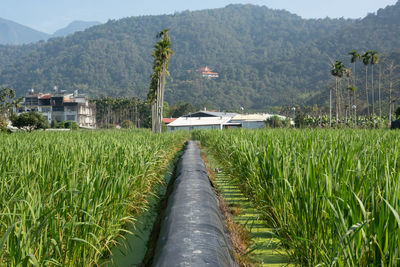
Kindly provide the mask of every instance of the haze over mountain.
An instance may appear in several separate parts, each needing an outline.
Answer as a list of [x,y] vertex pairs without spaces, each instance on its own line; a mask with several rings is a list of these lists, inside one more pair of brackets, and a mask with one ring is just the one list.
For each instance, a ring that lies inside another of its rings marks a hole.
[[63,37],[76,32],[80,31],[84,31],[84,30],[97,25],[101,24],[100,22],[90,21],[73,21],[67,26],[66,27],[56,31],[55,33],[50,36],[53,37]]
[[0,18],[0,44],[19,45],[37,42],[43,40],[48,40],[49,38],[60,37],[64,37],[68,35],[79,31],[83,31],[93,26],[102,24],[99,22],[74,21],[62,29],[58,30],[53,34],[49,34],[38,31],[28,27],[9,20],[4,19]]
[[0,44],[20,44],[36,42],[42,40],[47,40],[50,36],[48,34],[35,30],[12,21],[0,18]]
[[[132,17],[110,22],[63,38],[55,38],[43,43],[19,47],[0,46],[0,85],[13,87],[20,96],[33,87],[42,91],[49,91],[54,85],[70,91],[78,89],[93,96],[135,96],[144,98],[148,89],[152,67],[152,52],[156,33],[165,28],[169,28],[175,54],[171,59],[170,69],[171,77],[167,84],[166,100],[172,103],[182,100],[201,105],[206,104],[223,109],[234,109],[242,106],[248,109],[260,109],[293,103],[321,104],[325,99],[319,97],[327,92],[326,84],[330,78],[330,59],[342,59],[349,66],[348,51],[355,49],[360,52],[370,49],[386,54],[400,48],[400,1],[395,6],[390,6],[360,20],[330,19],[307,20],[286,11],[251,5],[230,5],[225,8],[191,12],[187,11],[171,15]],[[204,65],[220,73],[220,78],[209,80],[199,77],[195,71]]]

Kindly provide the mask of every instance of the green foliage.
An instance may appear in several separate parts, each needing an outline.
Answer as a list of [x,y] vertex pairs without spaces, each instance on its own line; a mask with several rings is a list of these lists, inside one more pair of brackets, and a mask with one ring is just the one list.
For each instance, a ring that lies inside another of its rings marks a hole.
[[399,119],[400,119],[400,105],[395,111],[396,118]]
[[2,88],[0,91],[0,117],[4,119],[11,115],[11,111],[14,106],[15,106],[17,102],[16,102],[11,99],[15,98],[15,92],[13,89],[7,88]]
[[42,114],[35,112],[29,112],[27,113],[23,113],[18,116],[14,116],[12,119],[12,125],[20,129],[26,128],[29,132],[30,131],[38,129],[45,129],[49,128],[49,124],[48,122]]
[[101,129],[116,129],[116,126],[112,124],[103,124],[101,127]]
[[79,124],[74,121],[60,121],[53,120],[51,123],[51,128],[60,129],[68,129],[75,130],[79,129]]
[[6,132],[7,130],[7,123],[5,119],[0,116],[0,132]]
[[65,122],[65,128],[68,129],[75,130],[79,129],[79,127],[78,123],[77,123],[74,121],[69,121]]
[[133,122],[129,120],[125,120],[121,125],[122,128],[127,129],[131,129],[135,128],[135,126]]
[[173,118],[177,118],[187,114],[195,112],[196,110],[192,103],[188,103],[181,101],[177,102],[171,106],[170,111],[170,116]]
[[253,201],[292,257],[298,266],[397,266],[400,253],[400,220],[399,216],[400,170],[397,157],[400,153],[400,132],[383,130],[290,130],[270,129],[255,131],[242,130],[193,132],[194,136],[218,158],[235,183],[239,184],[248,198]]
[[304,128],[306,125],[305,121],[305,117],[303,113],[301,112],[297,112],[295,119],[294,120],[296,129],[297,128]]
[[165,183],[164,176],[170,162],[187,138],[187,133],[176,133],[153,135],[148,131],[100,131],[46,132],[23,133],[11,135],[0,135],[0,148],[2,160],[0,168],[0,266],[100,266],[100,258],[109,256],[109,249],[122,240],[121,236],[134,226],[139,217],[148,207],[149,197],[154,194],[154,188],[159,185]]
[[151,118],[150,105],[148,102],[144,102],[139,99],[133,97],[131,98],[120,98],[104,97],[91,100],[92,103],[96,104],[96,120],[98,128],[109,128],[103,126],[112,124],[116,125],[120,125],[126,120],[132,121],[136,125],[140,128],[147,128],[151,127]]
[[266,127],[271,128],[282,128],[289,127],[290,125],[290,120],[289,118],[283,119],[277,116],[273,116],[269,118],[264,122],[266,123]]
[[63,129],[67,127],[65,127],[65,122],[63,121],[59,121],[53,120],[51,123],[51,128],[59,129]]
[[163,105],[163,118],[167,118],[170,117],[170,108],[168,102],[164,102]]

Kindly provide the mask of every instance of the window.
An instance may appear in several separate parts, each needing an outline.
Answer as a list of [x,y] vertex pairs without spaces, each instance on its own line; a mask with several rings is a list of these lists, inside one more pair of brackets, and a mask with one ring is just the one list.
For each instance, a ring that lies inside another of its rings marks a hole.
[[76,120],[76,116],[74,115],[67,115],[66,118],[67,116],[67,121],[75,121]]
[[54,106],[52,107],[53,111],[64,111],[64,106]]

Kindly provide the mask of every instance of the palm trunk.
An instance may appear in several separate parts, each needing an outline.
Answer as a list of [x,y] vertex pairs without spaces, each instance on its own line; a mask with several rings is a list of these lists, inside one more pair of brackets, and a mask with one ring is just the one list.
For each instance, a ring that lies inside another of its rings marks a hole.
[[163,64],[161,69],[159,73],[158,74],[157,96],[157,100],[156,121],[155,132],[157,133],[161,133],[162,131],[162,121],[163,113],[164,93],[165,81],[166,71],[165,64]]
[[161,101],[161,89],[162,91],[161,85],[162,77],[161,71],[159,74],[158,72],[158,77],[157,94],[157,102],[156,117],[156,133],[160,133],[161,132],[160,129],[161,111],[162,109],[160,105]]
[[372,116],[374,120],[375,117],[375,101],[374,84],[374,66],[372,63],[371,83],[371,88],[372,104]]
[[379,66],[379,77],[378,81],[379,85],[378,84],[379,96],[379,115],[381,119],[382,117],[382,109],[381,94],[381,66]]
[[332,127],[332,90],[330,89],[329,88],[330,92],[330,108],[329,123],[329,127]]
[[160,112],[159,123],[160,127],[159,131],[161,134],[162,130],[162,126],[163,112],[164,100],[164,96],[166,80],[166,67],[164,62],[162,67],[161,84],[161,90],[160,107]]
[[156,113],[157,107],[156,101],[155,103],[153,103],[151,107],[152,109],[152,132],[155,133],[156,133],[156,122],[157,120],[156,115],[157,117]]
[[336,77],[336,91],[335,89],[336,99],[335,103],[336,107],[336,127],[338,124],[338,112],[339,114],[338,102],[339,98],[338,100],[338,80]]
[[[351,123],[351,95],[349,90],[347,91],[348,97],[348,108],[347,106],[348,113],[348,117]],[[348,123],[347,117],[346,119],[346,123]]]
[[392,89],[393,85],[392,78],[392,70],[393,70],[392,66],[390,66],[389,73],[389,115],[388,113],[389,123],[393,122],[392,121],[392,101],[393,103],[392,96]]
[[365,85],[366,95],[367,111],[368,117],[370,117],[370,110],[369,103],[368,88],[368,66],[366,66],[366,70],[365,74],[366,72]]
[[[356,94],[354,89],[353,92],[353,97],[354,113],[354,123],[355,127],[357,125],[356,118],[357,118],[356,111],[357,104],[356,99]],[[356,76],[356,60],[354,63],[354,87],[357,88],[356,81],[357,83]]]

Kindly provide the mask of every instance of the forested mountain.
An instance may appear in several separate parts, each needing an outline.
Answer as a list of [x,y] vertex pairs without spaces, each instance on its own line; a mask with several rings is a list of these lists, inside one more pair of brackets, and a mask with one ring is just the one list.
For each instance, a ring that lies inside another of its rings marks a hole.
[[51,37],[64,37],[70,34],[80,31],[84,31],[84,30],[97,25],[101,24],[100,22],[96,22],[80,21],[73,21],[67,26],[55,32]]
[[42,40],[47,40],[49,36],[48,34],[35,30],[12,21],[0,18],[0,44],[22,44],[36,42]]
[[[20,96],[31,87],[47,92],[53,86],[72,91],[78,89],[93,96],[136,96],[144,98],[148,90],[152,68],[152,52],[156,33],[165,28],[169,28],[175,54],[171,59],[170,71],[171,77],[167,85],[166,100],[173,103],[181,100],[222,109],[235,109],[242,106],[248,109],[260,109],[293,103],[320,103],[326,99],[319,96],[325,95],[327,82],[330,78],[330,60],[342,59],[349,66],[348,51],[355,49],[361,52],[367,49],[378,50],[383,54],[387,54],[400,47],[400,1],[396,5],[385,8],[360,20],[330,19],[307,20],[283,10],[275,10],[252,5],[230,5],[225,8],[192,12],[187,11],[170,15],[133,17],[109,22],[63,38],[56,38],[30,46],[20,47],[0,46],[0,85],[13,87]],[[207,80],[196,75],[196,69],[207,66],[220,74],[218,79]]]

